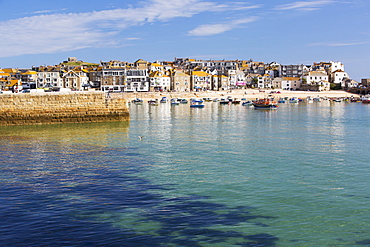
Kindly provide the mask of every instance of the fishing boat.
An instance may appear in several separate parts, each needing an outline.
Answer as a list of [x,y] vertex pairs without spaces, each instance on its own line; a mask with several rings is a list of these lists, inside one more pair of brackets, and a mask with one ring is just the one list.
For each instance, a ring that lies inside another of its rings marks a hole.
[[306,101],[305,99],[306,103],[313,103],[313,98],[312,98],[310,96],[306,97]]
[[201,99],[196,98],[192,98],[191,101],[191,103],[203,103],[203,100]]
[[202,101],[207,102],[211,102],[213,100],[211,98],[207,97],[202,99],[204,100]]
[[230,103],[229,99],[220,98],[222,99],[219,101],[219,103],[224,105],[225,104],[229,104]]
[[148,103],[150,105],[154,106],[158,106],[158,99],[151,99],[153,100],[149,100]]
[[204,104],[198,103],[200,102],[192,102],[190,105],[191,108],[204,108]]
[[184,99],[178,99],[178,102],[182,104],[187,104],[188,102],[188,100]]
[[171,105],[179,105],[180,104],[177,98],[173,98],[172,100],[171,98]]
[[253,106],[257,109],[273,109],[278,107],[275,101],[272,100],[268,98],[263,98],[265,99],[260,99],[253,101]]
[[138,98],[134,98],[136,99],[132,100],[132,104],[133,103],[137,105],[142,105],[143,104],[143,100]]
[[366,97],[362,97],[362,103],[365,104],[370,104],[370,97],[368,96],[364,96]]
[[289,99],[289,103],[298,103],[299,102],[298,98],[293,97]]
[[168,101],[167,97],[162,97],[162,100],[161,98],[160,103],[166,103]]
[[253,102],[251,101],[246,101],[241,104],[244,106],[253,106]]
[[235,98],[231,100],[231,103],[234,104],[240,104],[241,101],[236,98]]

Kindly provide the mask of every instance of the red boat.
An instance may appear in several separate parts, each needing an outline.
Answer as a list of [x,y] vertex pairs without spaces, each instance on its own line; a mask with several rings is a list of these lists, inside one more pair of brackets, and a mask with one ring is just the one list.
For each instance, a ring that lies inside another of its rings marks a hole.
[[272,100],[268,98],[263,98],[265,99],[259,99],[252,102],[254,103],[252,103],[255,108],[267,109],[271,109],[279,107],[278,106],[275,101]]

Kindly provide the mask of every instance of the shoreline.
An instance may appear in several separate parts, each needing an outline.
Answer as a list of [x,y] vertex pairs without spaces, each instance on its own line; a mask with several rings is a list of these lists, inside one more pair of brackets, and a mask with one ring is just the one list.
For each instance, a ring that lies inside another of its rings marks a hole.
[[212,98],[210,99],[219,98],[226,98],[230,96],[239,100],[243,98],[250,100],[259,99],[269,97],[278,98],[290,97],[288,98],[294,97],[304,99],[308,97],[335,98],[341,98],[360,97],[360,95],[344,91],[324,91],[320,92],[314,91],[298,91],[276,90],[267,90],[261,91],[257,89],[236,89],[229,91],[213,91],[191,92],[147,92],[125,93],[111,93],[109,97],[121,97],[127,99],[129,102],[136,98],[139,98],[145,101],[156,99],[160,100],[162,97],[173,98],[182,98],[186,99],[197,98]]

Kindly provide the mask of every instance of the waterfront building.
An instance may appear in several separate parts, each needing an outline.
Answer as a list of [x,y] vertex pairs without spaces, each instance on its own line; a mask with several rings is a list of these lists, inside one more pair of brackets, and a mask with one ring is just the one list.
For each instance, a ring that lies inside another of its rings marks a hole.
[[273,77],[271,84],[274,89],[282,89],[282,83],[283,79],[280,77],[275,77],[274,79]]
[[300,89],[301,85],[301,78],[299,77],[282,77],[281,84],[281,88],[284,90],[296,90]]
[[316,63],[312,66],[312,70],[316,71],[320,71],[325,70],[328,75],[328,80],[330,83],[334,83],[343,87],[344,89],[345,85],[345,82],[344,84],[343,80],[349,78],[348,74],[345,71],[344,66],[341,62],[337,61],[339,62],[329,61],[331,62],[324,62]]
[[63,88],[68,88],[73,90],[82,91],[88,84],[89,86],[89,78],[87,74],[89,72],[80,67],[76,67],[67,71],[63,70],[62,72],[62,76],[61,77],[63,81]]
[[359,86],[359,83],[356,81],[352,79],[348,78],[344,78],[342,82],[342,88],[346,89],[351,88],[355,88]]
[[191,74],[191,90],[197,91],[200,90],[207,90],[211,89],[211,75],[206,72],[202,71],[192,71]]
[[339,70],[334,71],[332,72],[330,77],[331,79],[331,83],[334,83],[338,85],[341,85],[342,88],[345,88],[345,79],[348,79],[348,74],[344,71],[339,69]]
[[109,68],[101,68],[101,67],[95,71],[90,71],[89,75],[90,81],[90,87],[99,87],[102,91],[106,91],[123,92],[125,87],[126,69],[122,67],[117,67],[109,66]]
[[255,79],[257,83],[257,87],[260,88],[265,88],[265,86],[264,79],[262,75],[259,74],[255,77],[253,78]]
[[170,78],[169,74],[167,74],[161,71],[154,71],[149,74],[150,89],[148,90],[153,91],[166,91],[170,90],[171,81]]
[[128,92],[148,92],[149,90],[149,79],[148,70],[146,69],[128,69],[126,72],[126,86],[125,91]]
[[219,73],[215,75],[212,75],[211,91],[212,90],[216,91],[225,90],[229,90],[230,88],[229,77],[225,75],[221,74],[223,73]]
[[272,88],[273,86],[272,82],[273,78],[270,74],[264,74],[262,77],[264,85],[264,88]]
[[324,81],[329,81],[329,77],[326,71],[322,69],[313,71],[308,72],[305,76],[302,77],[305,79],[306,84],[311,85],[315,85],[319,82]]
[[230,89],[232,89],[240,87],[244,87],[246,86],[245,75],[241,70],[227,70],[227,74],[229,78],[229,81]]
[[245,77],[246,86],[249,87],[255,87],[258,85],[255,85],[255,76],[254,76],[251,74],[246,74]]
[[171,72],[171,81],[170,79],[171,86],[171,90],[178,92],[186,92],[190,91],[190,86],[191,76],[188,74],[183,71],[185,70],[180,69],[176,69],[172,71]]
[[35,78],[36,84],[35,88],[53,87],[57,87],[61,88],[65,87],[60,71],[57,67],[53,66],[50,66],[46,67],[39,67],[36,72],[36,76]]

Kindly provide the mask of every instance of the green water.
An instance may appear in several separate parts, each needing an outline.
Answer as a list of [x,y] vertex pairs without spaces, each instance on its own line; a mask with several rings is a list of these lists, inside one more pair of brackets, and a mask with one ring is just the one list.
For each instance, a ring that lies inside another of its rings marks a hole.
[[[221,106],[215,103],[208,103],[205,109],[188,109],[187,105],[180,108],[166,106],[155,107],[139,106],[131,106],[132,117],[130,133],[146,136],[144,140],[136,145],[157,164],[147,170],[147,176],[157,184],[171,183],[174,190],[165,195],[169,197],[185,196],[189,194],[209,196],[208,201],[225,204],[231,207],[242,206],[251,207],[254,214],[273,217],[254,220],[265,225],[261,227],[250,222],[241,223],[231,229],[251,234],[265,232],[279,238],[277,246],[350,246],[361,240],[369,239],[370,214],[369,209],[370,194],[369,187],[369,174],[370,168],[368,148],[370,128],[368,105],[325,102],[321,103],[293,105],[288,104],[282,105],[276,110],[257,110],[240,106]],[[220,225],[219,229],[226,228]]]
[[[359,103],[342,103],[325,101],[311,104],[284,104],[274,110],[258,110],[238,105],[220,105],[213,102],[205,103],[204,109],[192,109],[187,105],[172,106],[168,103],[157,106],[130,105],[131,122],[127,123],[76,124],[49,126],[1,127],[0,137],[1,165],[0,184],[2,191],[0,213],[3,223],[0,227],[0,240],[7,246],[73,245],[80,246],[88,243],[97,245],[122,246],[357,246],[370,245],[370,197],[369,162],[370,106]],[[45,227],[50,228],[52,233],[45,231]],[[141,141],[137,136],[145,136]]]

